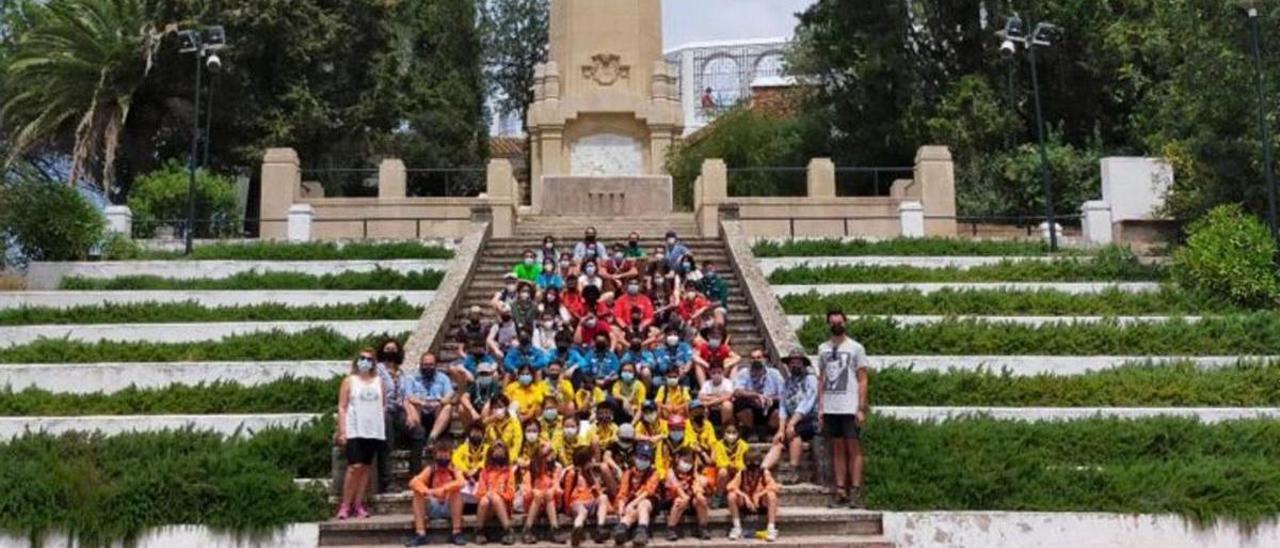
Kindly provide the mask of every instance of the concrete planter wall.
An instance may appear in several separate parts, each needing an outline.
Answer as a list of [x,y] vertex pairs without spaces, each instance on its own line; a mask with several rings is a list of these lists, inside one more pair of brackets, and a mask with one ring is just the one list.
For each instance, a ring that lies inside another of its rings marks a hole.
[[[256,536],[240,536],[214,531],[205,526],[187,525],[176,525],[157,528],[142,534],[133,547],[138,548],[168,548],[185,547],[220,548],[312,548],[318,545],[319,529],[317,524],[300,523],[289,525],[281,530]],[[0,548],[27,548],[31,546],[29,539],[6,534],[0,536]],[[52,532],[44,537],[46,546],[72,547],[77,546],[66,534]],[[123,547],[124,543],[114,543],[112,548]]]
[[133,432],[148,432],[189,428],[226,435],[236,434],[247,435],[268,428],[293,428],[306,424],[321,415],[299,413],[295,414],[218,415],[134,415],[100,416],[34,417],[0,417],[0,441],[7,440],[20,436],[27,432],[45,432],[56,435],[68,432],[98,432],[109,435]]
[[192,290],[177,291],[157,290],[133,291],[51,291],[0,292],[0,310],[25,307],[40,307],[60,309],[108,304],[173,303],[193,301],[210,308],[278,304],[291,307],[353,305],[381,299],[391,300],[400,299],[411,305],[424,307],[430,304],[436,291],[349,291],[327,290],[242,290],[232,291],[210,290],[206,291]]
[[347,272],[369,272],[380,268],[405,273],[426,270],[445,270],[451,260],[411,260],[277,261],[133,261],[81,262],[34,262],[30,264],[27,274],[28,289],[57,289],[64,277],[73,276],[96,279],[148,275],[168,278],[191,279],[221,279],[245,272],[292,272],[317,276]]
[[0,366],[0,386],[9,386],[14,392],[34,388],[54,393],[113,393],[133,386],[139,388],[162,388],[174,385],[192,386],[220,382],[234,382],[243,386],[254,386],[269,383],[287,377],[298,379],[330,379],[348,373],[350,363],[339,361],[303,361],[299,362],[217,362],[195,363],[99,363],[77,364],[17,364]]
[[1094,513],[978,512],[886,512],[883,516],[886,536],[901,548],[969,548],[976,547],[1067,548],[1202,548],[1211,547],[1262,548],[1280,546],[1280,528],[1274,520],[1249,531],[1234,523],[1219,523],[1201,530],[1178,515],[1130,515]]
[[104,340],[129,342],[182,343],[219,340],[227,337],[268,332],[277,332],[291,334],[317,328],[329,329],[345,337],[352,339],[384,334],[395,335],[413,330],[417,323],[413,320],[353,320],[349,321],[246,322],[135,324],[47,325],[0,327],[0,347],[28,344],[41,339],[63,339],[87,342]]

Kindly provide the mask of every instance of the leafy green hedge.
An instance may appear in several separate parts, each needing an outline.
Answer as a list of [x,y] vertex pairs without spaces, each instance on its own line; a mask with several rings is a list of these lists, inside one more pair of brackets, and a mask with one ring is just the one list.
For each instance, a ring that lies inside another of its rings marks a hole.
[[[1113,322],[1086,324],[1049,324],[1037,326],[949,319],[937,323],[905,326],[888,319],[864,318],[848,323],[848,334],[863,344],[871,355],[1221,355],[1271,355],[1280,350],[1280,314],[1256,313],[1204,320],[1193,323],[1178,320],[1123,325]],[[830,336],[822,317],[813,317],[796,334],[811,351]]]
[[971,419],[922,424],[873,415],[862,437],[866,455],[868,506],[884,510],[955,510],[1068,511],[1180,514],[1200,524],[1226,518],[1252,525],[1280,514],[1280,469],[1275,464],[1280,457],[1280,421],[1236,421],[1207,426],[1193,420],[1164,418],[1133,421],[1098,419],[1057,423],[1042,423]]
[[454,251],[442,247],[426,245],[418,241],[378,243],[372,242],[354,242],[342,244],[330,242],[285,243],[281,242],[217,243],[195,247],[190,257],[179,251],[137,250],[123,255],[104,257],[110,260],[243,260],[276,261],[370,260],[419,259],[450,259],[454,257]]
[[338,290],[433,290],[439,287],[444,272],[428,270],[406,273],[380,268],[370,272],[346,272],[317,276],[293,272],[245,272],[221,279],[182,279],[151,276],[126,276],[107,279],[96,279],[77,277],[64,277],[60,288],[67,290],[306,290],[315,289]]
[[110,394],[97,393],[87,394],[54,393],[30,388],[16,393],[7,388],[0,389],[0,416],[44,416],[259,413],[321,413],[335,409],[341,377],[333,379],[303,379],[285,378],[263,385],[245,386],[232,382],[191,385],[177,385],[161,388],[141,389],[133,387]]
[[912,290],[903,290],[879,293],[861,292],[821,296],[815,292],[802,295],[788,295],[779,299],[788,314],[824,314],[832,307],[838,307],[850,314],[918,314],[938,315],[959,314],[998,315],[1179,315],[1214,314],[1242,312],[1249,310],[1223,301],[1202,297],[1171,287],[1163,287],[1159,291],[1136,293],[1110,289],[1094,294],[1073,294],[1052,290],[1023,291],[978,289],[944,290],[928,293]]
[[[220,340],[183,343],[167,343],[100,341],[93,343],[56,339],[41,339],[30,344],[0,348],[0,363],[95,363],[118,362],[148,363],[155,362],[230,361],[348,360],[354,357],[359,348],[375,346],[382,337],[378,336],[357,340],[349,339],[328,329],[313,329],[291,334],[276,332],[264,332],[227,337]],[[389,334],[405,341],[409,333]]]
[[208,432],[176,431],[113,436],[70,434],[57,437],[42,434],[29,435],[0,445],[0,486],[0,530],[39,539],[50,530],[70,533],[83,545],[101,545],[136,537],[149,527],[176,524],[201,524],[216,529],[248,534],[260,533],[292,523],[324,520],[328,507],[324,492],[294,487],[293,478],[326,476],[332,418],[295,431],[269,430],[249,439],[228,439]]
[[[865,240],[797,240],[781,242],[761,241],[754,245],[753,252],[756,257],[825,256],[1022,256],[1049,255],[1048,245],[1042,242],[994,240],[971,240],[935,237],[931,238],[904,238],[877,241]],[[1066,253],[1080,253],[1080,251],[1066,251]]]
[[1068,258],[1050,261],[1005,260],[993,265],[986,265],[963,269],[952,267],[938,269],[902,266],[866,266],[860,265],[792,268],[775,270],[768,278],[772,284],[819,284],[854,283],[987,282],[992,281],[1025,282],[1131,281],[1155,281],[1165,278],[1164,269],[1158,266],[1142,264],[1132,255],[1108,254],[1089,259]]
[[364,303],[321,306],[291,307],[279,303],[210,308],[193,301],[178,303],[107,304],[66,308],[25,307],[16,309],[0,310],[0,325],[97,324],[122,323],[166,323],[189,322],[343,320],[366,319],[415,319],[421,315],[422,309],[397,298],[371,300]]
[[1263,364],[1251,363],[1211,369],[1199,369],[1192,363],[1175,364],[1137,364],[1079,375],[1064,376],[1044,375],[1017,377],[1000,372],[951,370],[947,372],[917,371],[894,367],[871,372],[875,388],[869,393],[873,403],[880,405],[941,406],[1080,407],[1098,406],[1133,407],[1204,406],[1252,407],[1280,405],[1280,363]]

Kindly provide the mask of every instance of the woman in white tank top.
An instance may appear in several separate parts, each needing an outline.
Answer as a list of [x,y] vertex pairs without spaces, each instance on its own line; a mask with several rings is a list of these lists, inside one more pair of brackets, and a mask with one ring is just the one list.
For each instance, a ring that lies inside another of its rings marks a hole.
[[353,363],[351,373],[342,383],[339,394],[336,442],[345,449],[348,465],[345,477],[341,503],[336,518],[345,519],[354,512],[355,517],[366,518],[369,514],[364,504],[364,495],[369,479],[369,468],[385,441],[385,428],[384,411],[387,394],[376,366],[374,349],[364,349]]

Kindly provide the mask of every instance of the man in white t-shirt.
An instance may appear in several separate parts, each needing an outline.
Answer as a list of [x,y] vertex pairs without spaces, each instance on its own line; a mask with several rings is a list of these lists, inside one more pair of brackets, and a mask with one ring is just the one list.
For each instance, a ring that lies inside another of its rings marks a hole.
[[725,370],[723,362],[718,360],[712,360],[709,364],[707,381],[702,384],[698,395],[698,399],[708,411],[709,418],[714,422],[718,419],[720,428],[733,423],[733,398],[736,386],[734,381],[725,376]]
[[836,494],[830,507],[862,508],[863,454],[860,445],[860,432],[865,423],[868,409],[868,361],[864,347],[846,335],[846,317],[841,310],[832,310],[826,315],[832,338],[819,346],[818,362],[819,374],[817,401],[819,428],[831,442],[833,447]]

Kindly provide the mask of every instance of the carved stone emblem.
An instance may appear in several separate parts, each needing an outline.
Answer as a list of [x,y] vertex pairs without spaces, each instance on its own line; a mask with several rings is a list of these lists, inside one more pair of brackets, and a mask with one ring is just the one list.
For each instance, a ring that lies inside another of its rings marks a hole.
[[592,64],[582,66],[582,71],[584,78],[591,80],[602,86],[610,86],[620,79],[628,79],[630,74],[630,66],[621,64],[620,55],[603,53],[592,56]]

